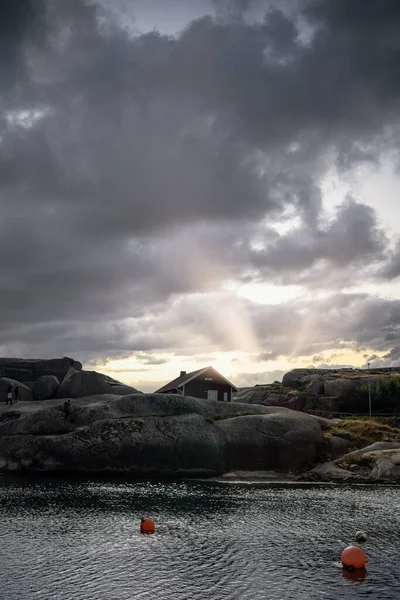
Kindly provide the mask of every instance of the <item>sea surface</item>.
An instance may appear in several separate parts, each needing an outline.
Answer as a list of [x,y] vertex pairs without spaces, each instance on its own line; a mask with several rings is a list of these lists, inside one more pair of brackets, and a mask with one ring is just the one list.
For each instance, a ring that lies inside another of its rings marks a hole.
[[[2,476],[0,483],[0,600],[99,600],[152,599],[156,600],[295,599],[400,599],[400,489],[388,487],[273,487],[259,484],[200,482],[134,482],[127,480],[100,480],[22,479]],[[354,542],[354,535],[360,528],[370,535],[364,546],[368,559],[367,572],[359,574],[343,572],[339,563],[342,549]],[[142,516],[154,518],[156,525],[155,535],[141,535],[138,530]]]

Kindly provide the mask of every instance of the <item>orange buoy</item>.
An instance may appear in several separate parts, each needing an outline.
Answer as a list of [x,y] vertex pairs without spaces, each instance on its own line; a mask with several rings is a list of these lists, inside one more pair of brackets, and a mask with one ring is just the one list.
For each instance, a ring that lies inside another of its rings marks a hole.
[[366,556],[362,549],[357,546],[350,546],[345,548],[341,556],[342,566],[350,570],[361,569],[365,567],[367,561]]
[[144,534],[150,534],[155,532],[155,524],[153,520],[149,518],[142,518],[140,528],[140,532]]

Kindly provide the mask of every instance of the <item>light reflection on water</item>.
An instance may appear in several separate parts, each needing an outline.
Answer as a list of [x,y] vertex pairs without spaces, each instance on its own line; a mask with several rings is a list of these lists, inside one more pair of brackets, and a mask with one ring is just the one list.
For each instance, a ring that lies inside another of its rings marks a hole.
[[[3,477],[0,481],[0,596],[2,600],[23,600],[32,598],[66,600],[120,600],[135,598],[187,600],[260,599],[364,598],[380,599],[400,597],[400,572],[397,559],[400,548],[400,504],[398,488],[289,488],[193,482],[170,483],[85,480],[24,480]],[[360,529],[367,531],[370,538],[364,546],[368,559],[368,570],[364,576],[342,573],[339,560],[344,547],[354,542],[354,533]],[[150,516],[156,521],[156,535],[140,536],[139,525],[142,516]]]

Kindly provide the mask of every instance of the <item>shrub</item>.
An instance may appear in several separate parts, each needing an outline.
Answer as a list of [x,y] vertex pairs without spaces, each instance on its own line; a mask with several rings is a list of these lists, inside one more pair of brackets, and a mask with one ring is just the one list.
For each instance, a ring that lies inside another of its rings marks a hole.
[[400,410],[400,376],[390,376],[390,377],[379,379],[375,387],[373,401],[375,410]]
[[[343,403],[343,408],[346,412],[359,413],[368,413],[369,409],[369,390],[368,385],[363,384],[358,387],[356,391],[347,398]],[[372,389],[371,392],[372,395]]]
[[[393,376],[379,378],[375,384],[371,383],[371,398],[372,408],[373,412],[390,411],[400,412],[400,377],[395,375]],[[368,383],[359,386],[355,392],[344,401],[343,410],[356,413],[368,413],[369,409],[369,388]]]

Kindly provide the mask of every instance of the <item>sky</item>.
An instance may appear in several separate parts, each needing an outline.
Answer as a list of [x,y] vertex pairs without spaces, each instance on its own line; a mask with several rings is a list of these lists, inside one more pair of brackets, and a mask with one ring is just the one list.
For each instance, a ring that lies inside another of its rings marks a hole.
[[212,365],[237,386],[269,383],[294,367],[394,366],[400,363],[400,224],[398,216],[400,125],[400,2],[394,0],[119,0],[2,0],[0,7],[0,42],[3,60],[0,65],[0,355],[31,358],[69,356],[145,391],[153,391],[183,371]]

